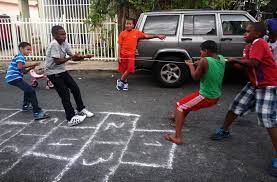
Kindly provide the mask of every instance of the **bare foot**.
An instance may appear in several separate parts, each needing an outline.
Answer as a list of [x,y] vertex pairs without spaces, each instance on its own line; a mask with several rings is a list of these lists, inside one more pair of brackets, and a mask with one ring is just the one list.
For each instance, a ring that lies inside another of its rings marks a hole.
[[183,144],[182,140],[180,139],[182,138],[176,138],[175,135],[165,134],[164,137],[164,139],[176,144],[179,145]]

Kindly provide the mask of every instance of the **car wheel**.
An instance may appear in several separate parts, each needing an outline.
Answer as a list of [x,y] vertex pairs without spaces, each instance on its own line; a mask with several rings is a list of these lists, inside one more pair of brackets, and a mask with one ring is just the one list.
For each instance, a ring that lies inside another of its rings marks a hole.
[[[155,76],[161,86],[166,87],[179,87],[184,84],[184,81],[189,78],[189,71],[186,65],[182,62],[183,60],[182,58],[173,56],[169,56],[171,57],[164,57],[159,59],[166,61],[169,61],[169,62],[158,62],[155,67]],[[171,61],[174,61],[174,63],[170,62]],[[181,63],[176,63],[176,62],[180,62]]]

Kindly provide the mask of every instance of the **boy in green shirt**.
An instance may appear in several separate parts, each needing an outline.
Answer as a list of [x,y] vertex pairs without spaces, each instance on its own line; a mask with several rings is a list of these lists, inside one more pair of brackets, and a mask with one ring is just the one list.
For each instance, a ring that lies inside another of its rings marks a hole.
[[225,61],[223,56],[217,54],[217,44],[213,41],[209,40],[204,42],[200,45],[201,49],[200,51],[201,55],[201,59],[196,63],[197,67],[195,68],[192,60],[186,61],[186,65],[189,67],[193,80],[200,80],[200,90],[190,94],[186,96],[180,100],[176,103],[175,120],[176,126],[176,133],[172,135],[167,134],[163,137],[167,140],[179,145],[183,143],[181,135],[185,117],[187,116],[190,111],[196,111],[202,108],[206,108],[215,105],[218,101],[221,95],[222,83],[224,75],[225,69]]

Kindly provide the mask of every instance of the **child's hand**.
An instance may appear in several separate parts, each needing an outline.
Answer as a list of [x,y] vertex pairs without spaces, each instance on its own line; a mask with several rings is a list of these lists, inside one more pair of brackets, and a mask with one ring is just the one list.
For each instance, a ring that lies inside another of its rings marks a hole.
[[83,59],[83,55],[82,57],[79,53],[74,55],[73,54],[72,59],[74,61],[79,61]]
[[163,40],[167,37],[164,35],[157,35],[157,37],[161,40]]
[[119,56],[117,60],[119,64],[120,62],[121,64],[121,60]]
[[185,60],[185,64],[189,66],[194,64],[192,60],[191,59],[189,60]]

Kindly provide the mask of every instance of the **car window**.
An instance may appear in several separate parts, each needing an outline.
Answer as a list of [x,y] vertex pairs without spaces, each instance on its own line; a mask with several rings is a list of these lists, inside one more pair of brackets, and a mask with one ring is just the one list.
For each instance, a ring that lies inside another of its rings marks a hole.
[[221,21],[223,33],[223,35],[243,35],[244,31],[245,33],[245,29],[246,25],[251,21],[246,16],[242,15],[221,15]]
[[184,19],[183,35],[215,35],[217,34],[216,27],[215,15],[204,15],[186,16],[185,14]]
[[147,16],[147,17],[143,30],[144,33],[153,34],[162,34],[170,36],[171,35],[176,35],[177,30],[178,26],[179,15],[162,15],[160,16]]

